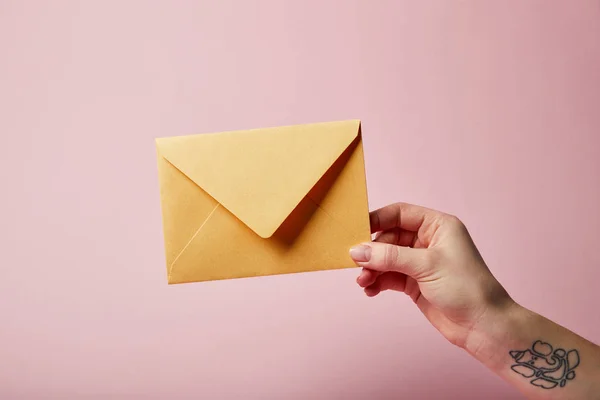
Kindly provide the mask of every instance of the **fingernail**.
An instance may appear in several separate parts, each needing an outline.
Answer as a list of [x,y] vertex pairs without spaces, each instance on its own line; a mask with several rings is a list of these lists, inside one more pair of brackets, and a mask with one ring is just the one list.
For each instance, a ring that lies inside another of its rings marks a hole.
[[352,247],[350,250],[350,255],[353,260],[357,262],[366,262],[370,260],[371,254],[371,247],[364,245],[360,245],[358,246]]

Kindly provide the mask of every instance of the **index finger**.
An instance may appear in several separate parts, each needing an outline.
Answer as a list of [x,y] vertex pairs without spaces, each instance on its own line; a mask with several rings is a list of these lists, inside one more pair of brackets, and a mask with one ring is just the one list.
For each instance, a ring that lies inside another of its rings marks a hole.
[[415,205],[400,202],[386,206],[382,208],[375,210],[370,213],[370,224],[372,233],[389,230],[389,229],[398,228],[413,232],[417,232],[427,218],[433,218],[442,214],[438,211]]

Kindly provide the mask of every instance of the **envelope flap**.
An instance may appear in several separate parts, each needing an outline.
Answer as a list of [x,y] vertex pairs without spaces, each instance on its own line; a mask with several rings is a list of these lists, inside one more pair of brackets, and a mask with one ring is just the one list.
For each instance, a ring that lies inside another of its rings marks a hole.
[[267,238],[271,236],[323,175],[358,135],[360,128],[360,120],[322,123],[197,135],[156,139],[159,153],[262,238]]

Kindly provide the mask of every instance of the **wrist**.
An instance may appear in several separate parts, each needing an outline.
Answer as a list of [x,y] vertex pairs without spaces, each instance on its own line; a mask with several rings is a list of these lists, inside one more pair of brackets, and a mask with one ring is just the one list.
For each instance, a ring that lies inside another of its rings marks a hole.
[[526,322],[534,318],[535,314],[515,302],[511,299],[505,303],[491,306],[486,309],[486,310],[473,326],[465,342],[464,349],[475,358],[493,371],[498,371],[505,367],[508,359],[507,356],[510,350],[516,344],[521,342],[521,336],[525,333],[523,329],[526,325]]
[[[515,386],[530,398],[572,399],[577,398],[585,399],[600,398],[600,348],[592,343],[561,326],[515,303],[503,306],[490,307],[473,326],[465,341],[464,348],[475,358],[495,373]],[[540,392],[540,387],[547,389],[568,387],[567,391]],[[580,362],[580,356],[585,360]]]

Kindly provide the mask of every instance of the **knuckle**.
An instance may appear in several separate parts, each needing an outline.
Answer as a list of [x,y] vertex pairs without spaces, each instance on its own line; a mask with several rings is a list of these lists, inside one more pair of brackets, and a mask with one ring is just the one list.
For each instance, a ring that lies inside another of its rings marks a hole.
[[398,252],[396,246],[392,245],[388,245],[384,247],[383,258],[383,262],[384,266],[390,268],[397,264],[398,256]]
[[462,223],[459,217],[455,215],[451,214],[449,214],[448,213],[447,218],[450,223],[459,224],[461,224]]
[[465,225],[460,218],[454,215],[447,215],[446,217],[447,223],[451,226],[457,228],[462,229],[466,226]]

